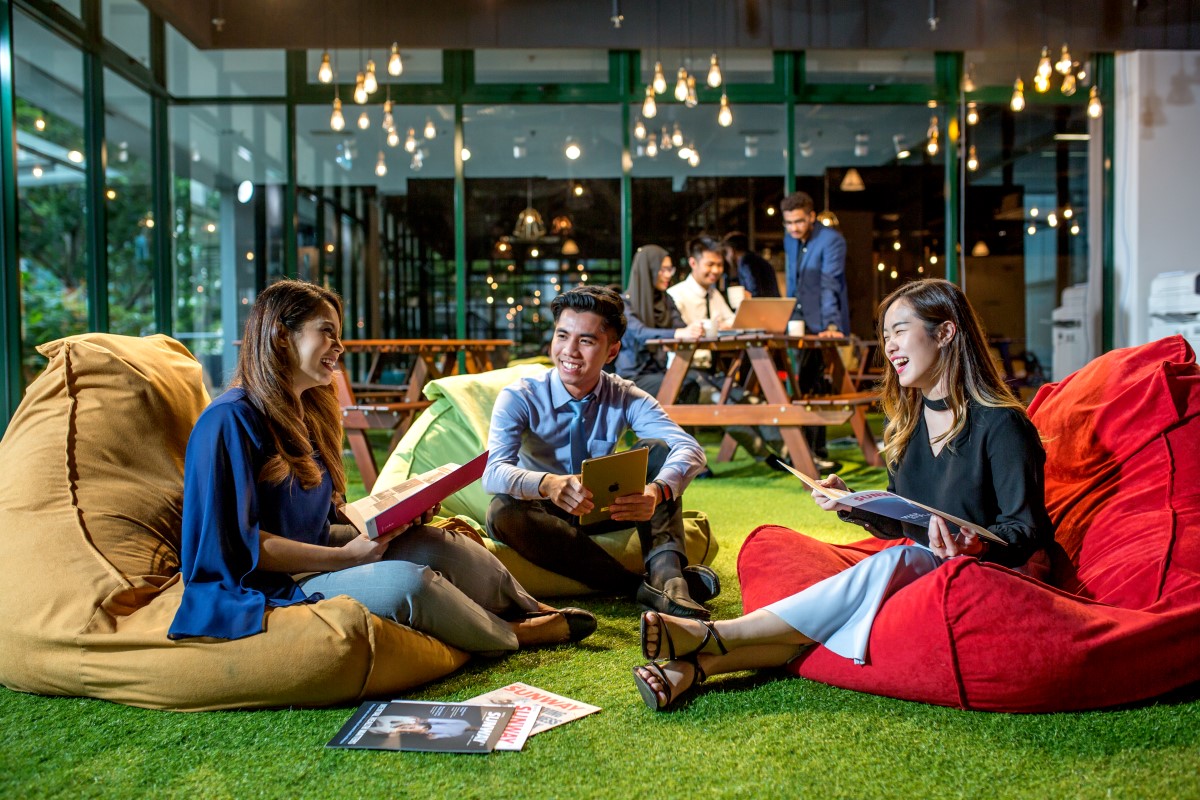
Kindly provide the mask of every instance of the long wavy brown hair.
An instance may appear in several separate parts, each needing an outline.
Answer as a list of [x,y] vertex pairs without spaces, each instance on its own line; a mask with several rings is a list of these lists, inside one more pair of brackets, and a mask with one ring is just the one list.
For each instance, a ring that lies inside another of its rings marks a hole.
[[[884,341],[884,319],[889,308],[901,300],[908,303],[930,337],[936,338],[937,327],[948,321],[954,324],[957,333],[941,350],[935,379],[946,378],[947,402],[955,417],[950,430],[936,439],[951,442],[965,428],[968,399],[982,406],[1015,408],[1025,414],[1025,408],[1006,383],[990,354],[984,329],[976,313],[959,287],[947,280],[926,279],[908,283],[887,296],[878,306],[877,333],[881,353],[886,359]],[[889,469],[895,469],[917,428],[922,412],[922,392],[918,389],[901,387],[895,370],[888,365],[883,371],[882,403],[887,422],[884,433],[886,459]]]
[[258,479],[276,485],[294,477],[305,490],[319,485],[322,479],[321,467],[314,456],[318,455],[332,479],[336,502],[340,503],[345,494],[345,475],[341,458],[343,431],[340,408],[333,385],[318,386],[304,391],[298,403],[292,388],[293,337],[307,322],[324,314],[327,305],[335,311],[340,331],[343,311],[341,299],[337,294],[318,285],[303,281],[284,279],[272,284],[259,294],[248,317],[232,386],[242,388],[253,405],[264,415],[276,452],[263,467]]

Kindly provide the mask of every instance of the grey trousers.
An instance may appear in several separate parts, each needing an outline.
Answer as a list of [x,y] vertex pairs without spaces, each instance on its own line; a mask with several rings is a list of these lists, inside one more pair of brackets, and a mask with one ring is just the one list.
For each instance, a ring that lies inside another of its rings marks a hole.
[[502,617],[516,617],[538,609],[538,602],[524,589],[490,551],[466,537],[441,528],[418,525],[394,538],[383,560],[376,563],[313,575],[297,582],[308,595],[319,593],[327,597],[347,594],[367,607],[373,613],[419,630],[465,651],[479,653],[517,650],[517,637]]

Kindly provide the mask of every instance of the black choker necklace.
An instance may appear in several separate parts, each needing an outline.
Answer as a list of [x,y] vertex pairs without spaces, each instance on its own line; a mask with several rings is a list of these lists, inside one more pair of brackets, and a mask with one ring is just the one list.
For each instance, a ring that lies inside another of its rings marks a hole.
[[945,411],[949,409],[948,401],[945,398],[941,399],[932,399],[926,396],[922,395],[922,401],[925,408],[934,411]]

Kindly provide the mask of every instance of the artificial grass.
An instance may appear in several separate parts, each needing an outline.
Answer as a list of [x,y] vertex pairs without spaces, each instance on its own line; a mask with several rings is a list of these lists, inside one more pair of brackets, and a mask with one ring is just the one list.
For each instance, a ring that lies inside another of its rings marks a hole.
[[[850,797],[1200,798],[1200,700],[1194,688],[1140,707],[1086,713],[1011,715],[966,712],[860,694],[775,673],[718,676],[673,714],[653,714],[642,705],[629,673],[640,660],[634,602],[582,598],[571,601],[598,614],[599,631],[580,646],[524,651],[499,660],[475,660],[457,673],[409,695],[415,699],[461,700],[517,680],[600,705],[602,712],[532,738],[523,752],[477,756],[334,750],[323,747],[350,715],[352,708],[180,714],[136,709],[88,699],[37,697],[0,689],[0,716],[6,732],[0,747],[0,797],[459,797]],[[685,504],[707,511],[722,547],[715,564],[726,589],[712,606],[718,618],[741,613],[734,565],[740,544],[755,524],[781,523],[830,540],[849,541],[861,535],[815,507],[793,478],[744,459],[713,466],[718,478],[693,483]],[[841,473],[855,489],[883,486],[884,472],[855,463],[856,449],[834,447],[831,454],[846,464]]]

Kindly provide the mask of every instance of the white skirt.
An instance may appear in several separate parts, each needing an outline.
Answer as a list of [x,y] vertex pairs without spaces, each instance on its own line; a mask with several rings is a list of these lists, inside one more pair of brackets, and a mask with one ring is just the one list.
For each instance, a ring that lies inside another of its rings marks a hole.
[[859,664],[865,663],[869,635],[876,615],[883,602],[895,592],[935,569],[944,561],[923,545],[899,545],[882,550],[858,563],[795,594],[764,607],[791,627],[834,652]]

